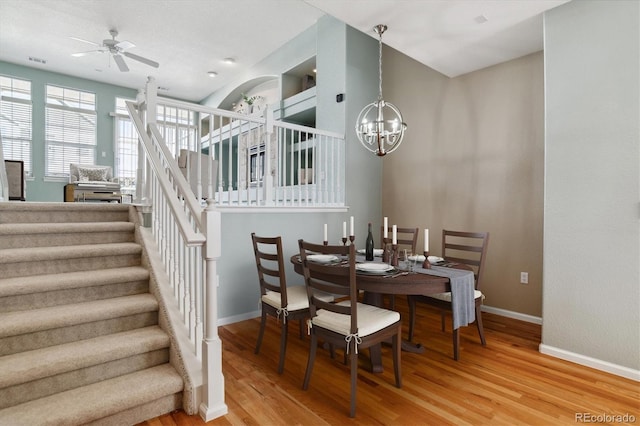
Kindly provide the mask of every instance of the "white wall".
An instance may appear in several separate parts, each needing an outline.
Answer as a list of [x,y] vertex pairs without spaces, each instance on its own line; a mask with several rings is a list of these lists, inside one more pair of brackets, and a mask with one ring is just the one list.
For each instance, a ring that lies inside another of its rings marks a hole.
[[543,276],[543,326],[541,351],[550,354],[640,380],[640,228],[639,224],[640,162],[640,67],[640,1],[579,1],[575,0],[545,14],[545,126],[545,196]]

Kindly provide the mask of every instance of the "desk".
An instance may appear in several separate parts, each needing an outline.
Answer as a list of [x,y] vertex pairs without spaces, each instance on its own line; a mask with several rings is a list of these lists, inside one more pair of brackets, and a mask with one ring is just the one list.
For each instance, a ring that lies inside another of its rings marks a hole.
[[[450,279],[446,276],[430,275],[429,270],[418,268],[417,272],[387,278],[383,275],[357,274],[357,289],[364,291],[363,302],[369,304],[382,307],[382,296],[386,294],[401,295],[427,295],[451,291]],[[371,355],[372,370],[377,373],[382,371],[380,348],[371,347]],[[421,345],[402,340],[402,350],[418,353],[423,353],[426,349]],[[298,255],[293,255],[290,259],[297,273],[303,274],[302,264]],[[471,299],[466,301],[471,312],[475,312],[475,303],[473,299],[473,278],[470,282]],[[468,270],[471,275],[473,272],[465,265],[461,264],[454,268]],[[357,262],[364,258],[360,255]],[[446,268],[437,268],[439,272]],[[343,283],[347,286],[347,280]],[[433,273],[437,273],[434,268]]]

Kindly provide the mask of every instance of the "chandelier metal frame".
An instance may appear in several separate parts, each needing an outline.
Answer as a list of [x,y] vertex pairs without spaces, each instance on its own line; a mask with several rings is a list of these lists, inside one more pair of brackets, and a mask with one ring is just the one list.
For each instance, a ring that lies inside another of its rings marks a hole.
[[[403,120],[402,115],[398,108],[389,102],[384,101],[382,94],[382,34],[387,30],[387,26],[382,23],[373,27],[373,29],[379,36],[379,94],[376,101],[365,106],[361,111],[357,118],[355,128],[358,139],[365,148],[378,156],[383,156],[396,150],[401,144],[407,125]],[[392,118],[385,121],[385,110],[388,110],[387,117],[391,114]]]

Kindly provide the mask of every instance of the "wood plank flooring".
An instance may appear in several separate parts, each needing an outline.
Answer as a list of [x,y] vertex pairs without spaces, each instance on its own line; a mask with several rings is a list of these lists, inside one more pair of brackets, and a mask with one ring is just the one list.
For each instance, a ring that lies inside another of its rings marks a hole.
[[[636,424],[640,423],[640,383],[538,353],[540,326],[486,313],[483,314],[487,347],[481,347],[475,325],[464,328],[461,334],[461,359],[457,362],[452,359],[451,322],[448,317],[448,331],[441,332],[439,313],[420,306],[415,341],[423,343],[427,349],[424,354],[402,353],[403,388],[398,390],[394,385],[390,347],[383,347],[383,374],[374,374],[367,371],[367,357],[362,357],[358,383],[356,419],[349,419],[349,370],[342,362],[342,350],[333,361],[325,350],[319,350],[308,391],[301,390],[308,354],[308,338],[299,340],[297,323],[290,323],[287,355],[284,374],[276,373],[279,344],[279,328],[274,319],[270,318],[260,355],[253,354],[259,326],[258,318],[220,327],[223,344],[223,372],[225,376],[227,415],[206,424],[213,425],[340,425],[347,423],[362,425],[573,425],[590,416],[633,416]],[[201,418],[178,411],[139,424],[145,426],[203,425]],[[405,298],[396,298],[396,306],[406,320],[407,308]],[[600,418],[599,424],[616,424],[615,417]]]

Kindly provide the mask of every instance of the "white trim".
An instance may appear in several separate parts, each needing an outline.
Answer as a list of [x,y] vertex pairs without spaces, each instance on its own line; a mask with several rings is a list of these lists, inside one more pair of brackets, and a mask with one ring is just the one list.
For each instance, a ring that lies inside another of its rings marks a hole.
[[250,206],[240,207],[234,206],[216,205],[216,208],[222,213],[298,213],[317,213],[328,212],[332,213],[341,212],[348,212],[349,208],[345,206],[335,207],[330,207],[326,206],[320,207],[291,207],[287,206],[277,207],[268,207]]
[[542,325],[542,318],[530,315],[512,311],[506,310],[485,305],[482,306],[482,311],[502,316],[519,320],[540,325]]
[[636,370],[601,360],[593,358],[580,354],[575,353],[562,349],[540,343],[539,348],[540,353],[548,355],[585,366],[606,372],[640,382],[640,370]]
[[224,318],[219,318],[217,322],[217,326],[222,326],[250,319],[256,318],[261,316],[261,310],[251,312]]

